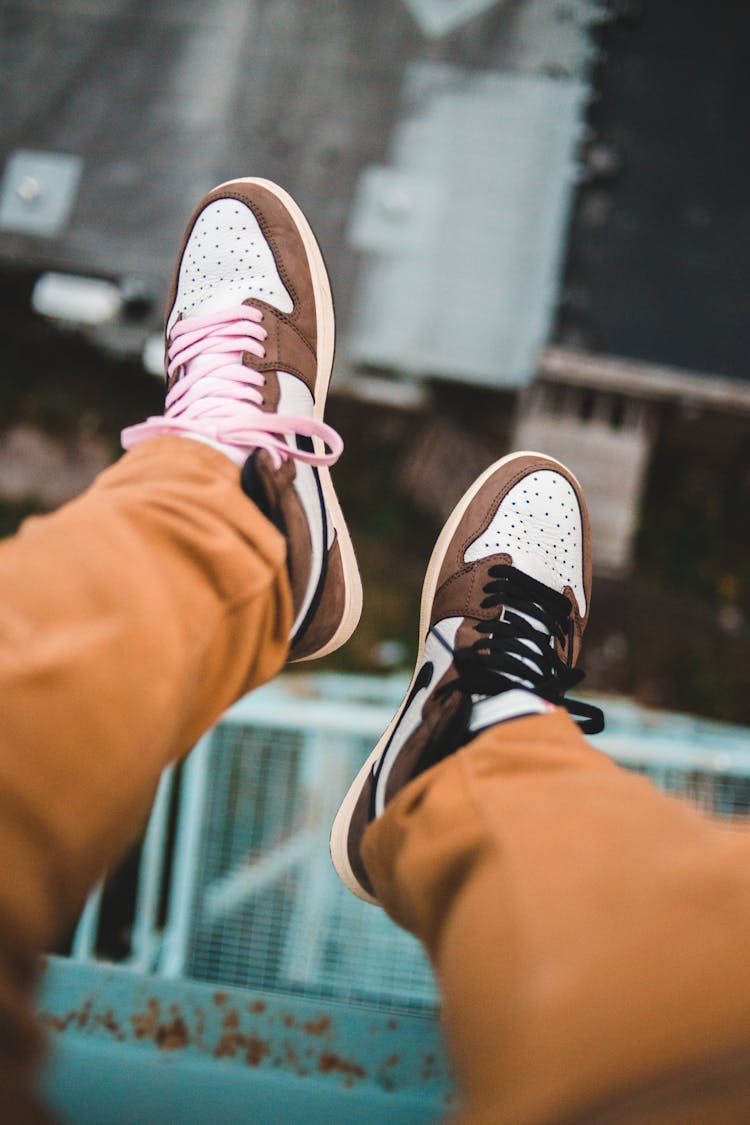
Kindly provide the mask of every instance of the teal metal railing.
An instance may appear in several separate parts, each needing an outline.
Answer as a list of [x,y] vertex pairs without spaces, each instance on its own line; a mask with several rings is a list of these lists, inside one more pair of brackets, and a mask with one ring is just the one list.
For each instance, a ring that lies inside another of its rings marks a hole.
[[[358,901],[339,884],[328,859],[327,832],[341,796],[403,697],[405,679],[317,675],[286,677],[239,702],[199,744],[183,765],[164,773],[139,857],[127,952],[112,966],[100,954],[103,890],[97,887],[83,913],[68,957],[49,959],[40,1000],[41,1015],[52,1033],[53,1055],[45,1076],[46,1090],[64,1120],[80,1125],[159,1120],[291,1122],[439,1122],[454,1097],[438,1031],[436,989],[428,963],[417,942],[392,924],[383,912]],[[594,741],[617,760],[715,814],[742,817],[750,813],[750,733],[743,729],[645,709],[616,699],[605,703],[609,729]]]

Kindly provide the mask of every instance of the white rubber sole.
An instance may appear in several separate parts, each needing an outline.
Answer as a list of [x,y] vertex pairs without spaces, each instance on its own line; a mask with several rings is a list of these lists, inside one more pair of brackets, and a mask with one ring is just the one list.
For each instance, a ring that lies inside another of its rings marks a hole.
[[[252,184],[263,188],[278,198],[292,217],[305,247],[315,295],[317,326],[317,367],[313,414],[316,419],[323,421],[327,393],[332,371],[335,346],[335,317],[329,278],[320,247],[307,219],[296,201],[283,189],[271,181],[262,178],[239,177],[218,185],[216,190],[238,183]],[[361,579],[352,542],[334,487],[329,468],[323,465],[318,471],[324,500],[332,519],[340,550],[345,583],[344,609],[341,620],[334,634],[322,648],[300,659],[299,663],[328,655],[343,645],[353,633],[361,617],[363,598]],[[319,450],[323,451],[317,439],[313,439]]]
[[477,478],[456,505],[442,529],[434,547],[427,568],[421,597],[418,653],[410,682],[402,702],[388,727],[362,766],[345,796],[334,820],[330,837],[330,849],[333,865],[340,879],[351,892],[364,901],[377,905],[377,900],[362,887],[352,869],[348,856],[348,841],[351,819],[361,793],[400,719],[422,665],[430,618],[437,588],[437,580],[450,542],[469,505],[488,479],[501,468],[520,458],[531,457],[543,458],[552,466],[558,467],[575,480],[570,470],[559,461],[535,451],[519,451],[505,456],[494,463]]

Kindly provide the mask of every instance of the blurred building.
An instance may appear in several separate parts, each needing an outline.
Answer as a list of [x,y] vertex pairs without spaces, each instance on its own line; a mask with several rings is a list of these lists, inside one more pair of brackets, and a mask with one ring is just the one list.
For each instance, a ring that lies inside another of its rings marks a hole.
[[[155,373],[161,365],[160,308],[185,216],[203,192],[222,180],[247,171],[278,179],[302,202],[324,246],[337,297],[340,341],[336,387],[421,411],[402,479],[419,505],[439,516],[501,442],[550,451],[574,467],[593,502],[597,565],[615,576],[627,571],[652,447],[674,409],[744,416],[750,412],[746,362],[750,341],[748,266],[738,250],[750,219],[741,188],[747,179],[744,110],[750,100],[749,79],[738,55],[750,18],[737,4],[714,10],[622,0],[339,0],[212,1],[183,5],[161,0],[137,9],[121,0],[50,7],[6,0],[5,89],[0,144],[5,161],[0,193],[0,272],[32,279],[34,313],[77,328],[113,355],[139,355]],[[503,421],[478,432],[451,413],[437,387],[482,396],[483,413]]]

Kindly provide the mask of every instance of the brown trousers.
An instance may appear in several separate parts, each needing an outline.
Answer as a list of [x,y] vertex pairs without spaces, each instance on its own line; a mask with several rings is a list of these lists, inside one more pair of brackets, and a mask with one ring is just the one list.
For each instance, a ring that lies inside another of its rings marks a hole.
[[[591,750],[563,712],[501,724],[409,786],[367,833],[364,856],[380,897],[393,917],[425,942],[443,987],[446,1036],[466,1098],[466,1124],[542,1122],[749,1122],[750,1107],[750,839],[737,830],[718,826]],[[273,676],[285,661],[291,612],[283,539],[239,490],[237,466],[204,444],[162,437],[137,446],[78,500],[51,516],[27,521],[18,536],[0,545],[0,581],[5,607],[0,618],[0,855],[0,1088],[7,1122],[43,1120],[30,1092],[29,1066],[38,1048],[31,996],[35,956],[56,941],[102,870],[113,863],[143,826],[161,769],[188,748],[234,699]]]

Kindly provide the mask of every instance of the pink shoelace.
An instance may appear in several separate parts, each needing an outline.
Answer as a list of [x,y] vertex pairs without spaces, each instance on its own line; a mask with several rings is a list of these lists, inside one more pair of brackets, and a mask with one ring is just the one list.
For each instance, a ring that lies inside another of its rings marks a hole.
[[[267,337],[260,310],[242,305],[180,320],[173,327],[168,348],[168,373],[170,377],[181,367],[184,372],[167,393],[164,413],[123,431],[121,440],[125,450],[150,437],[181,433],[198,435],[248,453],[257,448],[268,449],[276,468],[289,457],[320,466],[335,463],[343,448],[343,441],[336,431],[323,422],[308,416],[264,412],[260,407],[265,376],[242,362],[245,353],[264,358],[263,342]],[[324,453],[300,449],[283,439],[295,435],[320,438],[329,450]]]

